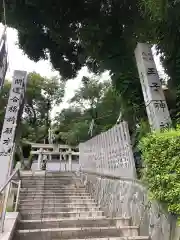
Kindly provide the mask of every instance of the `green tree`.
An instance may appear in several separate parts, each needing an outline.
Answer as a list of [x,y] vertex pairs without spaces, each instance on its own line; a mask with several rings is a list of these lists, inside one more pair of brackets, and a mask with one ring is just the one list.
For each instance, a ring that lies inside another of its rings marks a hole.
[[[23,111],[21,129],[23,138],[29,141],[41,141],[47,138],[48,134],[48,130],[50,126],[51,122],[51,116],[50,118],[51,111],[55,105],[59,105],[62,101],[64,94],[64,90],[65,84],[61,82],[58,78],[54,77],[50,79],[45,78],[34,72],[28,74],[27,83],[25,98],[24,113]],[[3,89],[0,94],[1,101],[0,102],[0,128],[1,130],[4,121],[4,117],[10,89],[11,85],[11,82],[6,80]]]
[[53,2],[45,1],[42,4],[40,0],[30,0],[30,1],[10,3],[6,1],[6,9],[8,24],[18,30],[19,40],[19,45],[28,55],[33,60],[45,59],[49,56],[54,68],[60,71],[62,77],[66,80],[75,76],[78,71],[82,66],[87,65],[94,73],[100,73],[105,70],[109,70],[115,87],[120,94],[125,108],[130,110],[128,114],[133,116],[135,124],[146,117],[143,97],[134,56],[134,50],[138,41],[156,44],[158,52],[161,53],[161,59],[166,72],[170,76],[169,86],[175,89],[174,93],[176,94],[177,84],[179,81],[180,65],[179,34],[179,10],[180,4],[178,1],[166,0],[132,0],[122,1],[116,0],[104,1],[78,1],[78,4],[71,0],[65,2],[54,0]]
[[118,0],[104,1],[78,1],[78,4],[71,0],[65,2],[54,0],[53,3],[46,0],[42,4],[40,0],[32,0],[21,3],[10,3],[7,0],[7,14],[8,24],[18,30],[19,40],[19,45],[28,55],[33,60],[45,59],[49,56],[52,63],[55,69],[59,70],[64,79],[73,78],[82,66],[87,65],[89,69],[96,73],[100,73],[105,70],[109,70],[115,87],[121,95],[125,106],[132,109],[136,104],[136,111],[133,112],[137,117],[143,113],[143,99],[134,57],[134,51],[137,41],[154,40],[152,31],[149,31],[149,26],[152,26],[150,19],[144,14],[143,9],[139,7],[139,0],[128,0],[123,2]]
[[110,85],[110,82],[100,82],[100,77],[95,77],[91,78],[83,77],[82,80],[82,86],[77,90],[76,91],[74,96],[70,101],[70,103],[75,104],[73,105],[78,106],[84,110],[88,108],[90,111],[91,117],[95,119],[98,117],[97,113],[96,108],[99,102],[101,102],[102,99],[107,89]]
[[57,134],[57,140],[59,141],[64,140],[68,144],[72,145],[76,145],[80,142],[87,140],[92,136],[88,135],[90,124],[92,119],[94,119],[93,135],[98,134],[112,127],[116,123],[121,107],[121,99],[119,95],[111,85],[109,81],[101,82],[98,77],[94,78],[83,78],[82,85],[75,93],[74,97],[70,100],[71,104],[68,109],[64,109],[61,113],[56,116],[55,121],[54,129]]
[[88,133],[89,127],[89,122],[91,121],[91,117],[89,113],[88,112],[77,107],[75,107],[71,106],[70,108],[64,109],[59,113],[55,116],[53,128],[56,135],[56,141],[59,143],[65,143],[71,145],[76,145],[80,142],[87,140],[89,137]]
[[50,118],[51,111],[55,105],[59,105],[62,101],[64,94],[64,87],[65,87],[64,83],[60,81],[56,76],[50,79],[43,77],[38,74],[34,72],[28,75],[26,95],[25,99],[24,116],[24,137],[32,139],[34,141],[39,141],[43,139],[47,140],[48,134],[48,130],[50,126],[51,122],[51,116]]

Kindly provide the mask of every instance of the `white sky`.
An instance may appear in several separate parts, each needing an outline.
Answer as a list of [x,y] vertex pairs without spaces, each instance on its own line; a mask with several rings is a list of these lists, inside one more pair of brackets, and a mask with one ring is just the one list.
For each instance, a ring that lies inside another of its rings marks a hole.
[[[15,29],[9,28],[8,27],[7,31],[8,51],[9,59],[9,68],[6,77],[7,79],[11,80],[13,73],[14,70],[24,70],[28,72],[30,72],[34,71],[38,73],[43,76],[49,77],[54,76],[59,76],[58,72],[53,70],[51,63],[47,60],[46,61],[42,60],[36,63],[36,62],[30,60],[23,52],[18,46],[18,41],[17,32]],[[81,80],[83,76],[87,76],[91,75],[88,71],[86,67],[84,67],[79,73],[77,77],[68,81],[67,82],[66,87],[66,91],[63,103],[59,106],[54,108],[52,112],[52,117],[54,117],[56,113],[57,112],[58,112],[65,107],[69,107],[67,102],[73,95],[75,90],[78,89],[81,83]],[[158,70],[161,74],[163,73],[163,69],[160,63],[159,58],[160,57],[155,56],[155,60]],[[107,72],[101,77],[104,79],[108,79],[109,77],[108,72]],[[0,36],[3,29],[1,22],[0,24]],[[154,49],[153,52],[155,52]]]

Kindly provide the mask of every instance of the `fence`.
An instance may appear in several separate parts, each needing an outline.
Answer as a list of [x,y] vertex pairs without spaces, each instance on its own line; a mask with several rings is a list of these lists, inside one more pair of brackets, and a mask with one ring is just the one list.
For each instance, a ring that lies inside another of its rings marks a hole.
[[135,166],[130,137],[127,122],[122,122],[109,130],[93,138],[86,142],[79,145],[80,158],[80,166],[82,170],[94,171],[102,173],[111,174],[118,176],[124,177],[135,178],[136,176]]

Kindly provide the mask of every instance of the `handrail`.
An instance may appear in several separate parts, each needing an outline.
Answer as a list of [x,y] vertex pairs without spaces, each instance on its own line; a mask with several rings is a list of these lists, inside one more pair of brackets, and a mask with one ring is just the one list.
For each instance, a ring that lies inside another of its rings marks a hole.
[[[19,195],[21,186],[20,171],[20,168],[16,168],[13,172],[8,178],[5,183],[0,189],[0,194],[4,191],[3,203],[3,207],[0,221],[0,233],[2,233],[4,229],[4,223],[6,214],[6,210],[9,194],[11,187],[11,183],[17,184],[18,185],[17,196],[15,206],[15,212],[17,209],[19,199]],[[18,183],[15,181],[11,179],[17,174],[18,175],[19,181]]]
[[18,185],[19,183],[13,180],[11,180],[11,183]]
[[6,181],[4,185],[2,185],[4,186],[0,188],[0,193],[2,193],[2,192],[6,187],[8,184],[17,173],[19,178],[20,178],[20,177],[19,173],[18,175],[19,169],[15,169],[13,172]]

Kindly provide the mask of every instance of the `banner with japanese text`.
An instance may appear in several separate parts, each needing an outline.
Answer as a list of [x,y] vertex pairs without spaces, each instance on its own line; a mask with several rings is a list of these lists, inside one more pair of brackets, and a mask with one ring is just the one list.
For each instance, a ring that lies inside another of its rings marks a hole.
[[26,84],[27,72],[23,71],[19,71],[15,70],[14,73],[13,79],[11,87],[7,106],[1,135],[0,144],[0,162],[1,166],[0,171],[0,186],[2,186],[3,185],[11,170],[12,163],[11,160],[12,152],[15,140],[16,131],[17,127],[17,122],[20,111],[22,109],[22,105],[24,101],[25,88]]

